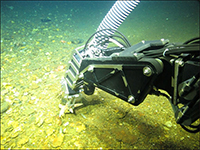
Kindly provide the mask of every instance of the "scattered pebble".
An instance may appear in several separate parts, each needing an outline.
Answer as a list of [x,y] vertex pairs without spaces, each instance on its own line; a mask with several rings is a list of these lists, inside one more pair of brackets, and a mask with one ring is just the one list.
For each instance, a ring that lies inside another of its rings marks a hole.
[[64,134],[60,133],[59,134],[59,135],[54,138],[52,144],[51,142],[52,147],[56,148],[60,146],[61,146],[61,145],[63,142],[64,138]]
[[5,102],[1,103],[1,113],[2,113],[6,112],[9,108],[10,106],[8,102],[4,101]]
[[52,135],[55,131],[53,128],[50,128],[45,131],[47,135],[48,136]]
[[36,121],[35,124],[39,127],[44,123],[44,119],[39,117],[35,119],[37,120]]
[[67,122],[63,125],[65,126],[69,125],[69,122]]
[[172,124],[173,125],[171,121],[167,121],[165,124],[166,126],[170,128],[171,126],[172,128]]
[[23,137],[23,138],[19,140],[17,145],[20,147],[25,144],[29,141],[29,138],[27,136]]

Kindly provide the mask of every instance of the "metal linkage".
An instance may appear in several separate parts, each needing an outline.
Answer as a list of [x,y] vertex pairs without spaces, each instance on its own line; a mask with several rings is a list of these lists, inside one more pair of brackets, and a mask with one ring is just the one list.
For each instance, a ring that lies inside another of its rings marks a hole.
[[172,102],[174,105],[177,105],[178,100],[177,102],[177,97],[178,91],[177,93],[178,83],[178,79],[179,71],[179,67],[182,67],[184,65],[184,61],[183,63],[182,58],[177,58],[179,59],[175,60],[174,65],[174,75],[172,85],[172,87],[174,87],[173,97]]

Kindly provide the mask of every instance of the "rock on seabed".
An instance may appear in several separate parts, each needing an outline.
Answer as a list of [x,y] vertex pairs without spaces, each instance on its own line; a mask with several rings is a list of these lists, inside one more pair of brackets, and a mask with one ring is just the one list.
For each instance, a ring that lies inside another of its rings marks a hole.
[[53,147],[55,148],[61,146],[63,142],[64,138],[64,134],[60,133],[57,137],[56,136],[51,144],[52,146]]
[[5,103],[4,101],[1,105],[1,113],[2,113],[6,112],[9,108],[9,103],[5,101]]

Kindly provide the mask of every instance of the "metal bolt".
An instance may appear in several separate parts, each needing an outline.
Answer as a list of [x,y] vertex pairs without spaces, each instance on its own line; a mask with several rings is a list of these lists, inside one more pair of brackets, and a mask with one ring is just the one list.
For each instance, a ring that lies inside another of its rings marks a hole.
[[144,67],[143,70],[143,74],[148,77],[150,77],[152,75],[152,71],[151,68],[148,67]]
[[174,64],[172,63],[176,60],[172,59],[170,61],[171,64]]
[[94,70],[94,66],[89,66],[88,70],[89,72],[93,72]]
[[184,62],[180,60],[179,61],[175,61],[182,67],[184,66]]
[[135,103],[135,99],[134,96],[130,95],[128,97],[128,102],[134,104]]
[[79,78],[79,79],[83,79],[84,78],[84,74],[82,73],[80,73]]

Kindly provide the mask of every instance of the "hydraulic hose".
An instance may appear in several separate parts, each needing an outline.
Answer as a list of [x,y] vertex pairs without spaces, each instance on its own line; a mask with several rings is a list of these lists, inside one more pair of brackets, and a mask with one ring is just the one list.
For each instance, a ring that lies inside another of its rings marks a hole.
[[[125,1],[119,1],[121,0],[115,2],[115,3],[107,14],[102,21],[99,26],[97,30],[98,31],[102,30],[103,31],[96,34],[96,35],[93,42],[96,41],[94,42],[98,45],[106,40],[104,37],[106,35],[107,37],[113,35],[115,31],[121,24],[131,12],[138,4],[141,1],[137,0]],[[112,31],[108,30],[104,30],[102,29],[113,29]],[[102,46],[105,48],[108,46],[106,45]]]

